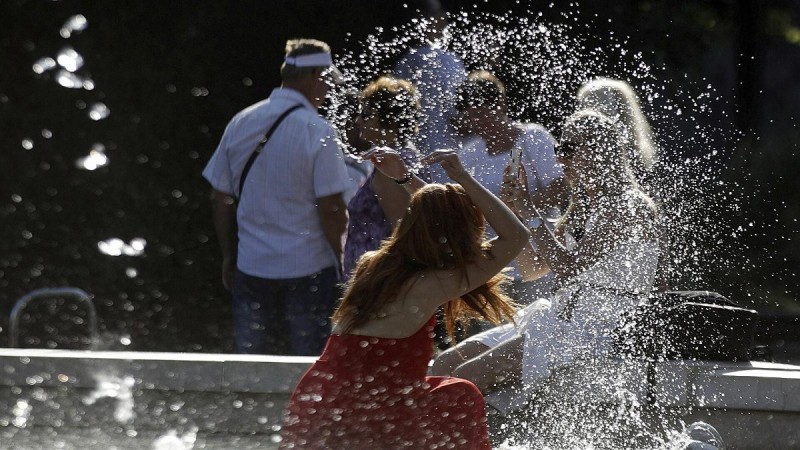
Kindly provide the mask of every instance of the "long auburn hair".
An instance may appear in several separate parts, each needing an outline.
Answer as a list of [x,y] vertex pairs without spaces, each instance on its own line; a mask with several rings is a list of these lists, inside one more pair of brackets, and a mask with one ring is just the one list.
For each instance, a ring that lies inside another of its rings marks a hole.
[[[463,277],[467,280],[466,265],[481,258],[491,258],[490,247],[482,241],[485,225],[483,216],[460,185],[429,184],[418,191],[411,198],[406,214],[389,239],[383,241],[378,250],[366,253],[358,262],[353,275],[346,285],[343,298],[333,317],[334,322],[341,324],[344,334],[377,317],[377,313],[411,287],[409,281],[423,271],[448,269],[461,271]],[[482,285],[458,298],[452,299],[445,304],[445,321],[447,332],[453,342],[456,324],[474,317],[481,317],[495,324],[507,319],[513,321],[515,306],[502,290],[509,278],[501,272]]]

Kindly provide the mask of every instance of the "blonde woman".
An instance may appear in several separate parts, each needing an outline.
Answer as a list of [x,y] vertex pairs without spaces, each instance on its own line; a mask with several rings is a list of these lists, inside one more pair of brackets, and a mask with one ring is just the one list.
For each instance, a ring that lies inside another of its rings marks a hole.
[[536,251],[523,251],[517,261],[529,266],[532,273],[556,272],[566,282],[552,297],[535,302],[518,315],[519,328],[509,325],[474,336],[438,357],[433,368],[434,375],[448,373],[471,380],[484,391],[508,381],[521,381],[530,388],[540,385],[554,369],[588,356],[605,355],[609,350],[609,337],[622,313],[636,305],[642,296],[651,291],[658,260],[657,211],[652,201],[639,187],[630,170],[621,130],[615,121],[595,111],[585,110],[571,115],[564,125],[561,142],[556,148],[556,155],[572,188],[571,200],[566,212],[552,230],[546,226],[540,211],[529,199],[524,168],[514,177],[505,177],[501,196],[530,227]]
[[579,88],[577,95],[577,110],[592,110],[602,113],[618,123],[621,128],[621,137],[626,150],[624,156],[628,158],[630,166],[639,182],[646,178],[658,159],[658,149],[655,143],[650,125],[641,108],[639,99],[631,85],[622,80],[600,77],[586,83]]

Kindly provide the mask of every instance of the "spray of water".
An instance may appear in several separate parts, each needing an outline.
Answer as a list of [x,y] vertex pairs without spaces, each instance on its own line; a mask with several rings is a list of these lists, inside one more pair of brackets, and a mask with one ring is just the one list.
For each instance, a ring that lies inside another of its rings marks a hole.
[[[497,74],[506,83],[510,115],[523,122],[540,122],[558,136],[562,121],[575,110],[575,94],[582,84],[599,76],[626,80],[636,89],[655,133],[655,139],[660,150],[652,176],[642,182],[643,186],[658,203],[662,211],[664,242],[660,280],[662,287],[685,289],[715,289],[708,285],[709,268],[731,268],[729,240],[732,226],[721,219],[738,208],[739,189],[721,178],[726,156],[721,143],[735,141],[735,136],[700,119],[710,114],[719,98],[711,85],[665,79],[666,70],[648,64],[646,55],[627,51],[625,39],[611,36],[603,45],[591,48],[571,18],[558,24],[544,22],[541,14],[531,13],[524,17],[478,13],[459,13],[449,16],[449,28],[430,46],[458,55],[468,70],[487,69]],[[502,433],[519,437],[504,443],[502,448],[582,449],[605,448],[682,448],[684,439],[679,432],[686,425],[671,419],[658,405],[644,404],[629,388],[611,378],[604,379],[612,401],[586,403],[593,391],[591,382],[585,389],[561,386],[556,382],[542,388],[532,410],[516,423],[505,424]],[[348,86],[361,88],[379,76],[392,71],[393,64],[416,43],[423,42],[427,24],[421,19],[391,30],[379,29],[338,58],[337,63],[349,79]],[[343,104],[347,101],[342,92],[333,92],[329,119],[340,127],[344,126]]]
[[93,405],[98,399],[105,398],[111,398],[116,400],[116,405],[114,413],[114,417],[117,422],[123,424],[128,424],[135,418],[134,405],[132,389],[135,383],[134,378],[130,376],[118,377],[118,376],[99,374],[94,375],[97,382],[97,388],[83,399],[84,404],[89,405]]
[[[710,289],[709,268],[732,268],[736,264],[729,257],[736,227],[721,221],[736,211],[743,195],[738,187],[722,179],[721,174],[730,155],[723,147],[738,139],[732,133],[702,120],[716,108],[725,108],[712,85],[684,79],[679,82],[664,78],[666,70],[649,64],[644,54],[627,51],[624,40],[610,36],[603,45],[589,48],[585,37],[571,19],[559,24],[543,22],[541,13],[519,16],[461,12],[450,16],[448,29],[434,42],[427,42],[431,47],[443,49],[459,56],[468,70],[487,69],[496,73],[507,86],[510,115],[518,120],[543,123],[557,137],[563,120],[574,111],[576,91],[584,83],[601,75],[626,80],[636,89],[655,132],[655,139],[660,150],[653,174],[645,183],[648,191],[658,202],[662,211],[664,235],[669,246],[662,263],[662,281],[671,288],[692,289]],[[337,59],[337,65],[346,73],[348,89],[361,88],[382,74],[392,72],[393,64],[412,47],[425,41],[426,20],[418,19],[402,27],[385,30],[380,28]],[[346,99],[342,92],[333,92],[329,117],[339,128],[344,127],[345,114],[341,113]]]
[[196,442],[198,428],[193,427],[189,431],[179,436],[175,430],[171,430],[154,441],[152,447],[153,450],[192,450]]
[[32,410],[32,407],[29,401],[24,399],[18,399],[13,408],[12,407],[12,412],[13,418],[11,422],[12,425],[19,428],[23,428],[26,427]]

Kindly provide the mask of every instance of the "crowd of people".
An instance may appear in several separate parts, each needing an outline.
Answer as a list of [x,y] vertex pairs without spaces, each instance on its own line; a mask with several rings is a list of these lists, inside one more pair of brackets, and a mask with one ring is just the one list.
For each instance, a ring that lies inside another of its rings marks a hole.
[[[232,291],[235,349],[240,353],[320,355],[300,381],[287,406],[282,433],[282,448],[491,448],[483,394],[512,381],[534,390],[559,368],[610,355],[610,336],[620,316],[652,291],[659,258],[658,208],[645,189],[658,151],[633,89],[623,81],[598,77],[577,90],[576,111],[565,119],[558,141],[543,125],[513,122],[507,109],[505,85],[492,73],[482,70],[466,73],[459,59],[448,56],[445,74],[418,67],[435,48],[419,47],[398,63],[395,74],[377,77],[359,93],[360,110],[341,134],[317,112],[333,85],[344,82],[325,43],[311,39],[289,40],[281,70],[282,84],[266,99],[241,111],[230,121],[203,175],[213,187],[214,221],[222,251],[222,283]],[[464,340],[436,356],[433,338],[438,316],[452,341]],[[364,162],[365,172],[348,171],[347,159]]]

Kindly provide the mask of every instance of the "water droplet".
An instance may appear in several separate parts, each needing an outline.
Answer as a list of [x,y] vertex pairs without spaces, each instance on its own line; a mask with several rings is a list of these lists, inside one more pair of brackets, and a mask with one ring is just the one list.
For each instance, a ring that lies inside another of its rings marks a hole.
[[79,32],[84,30],[88,26],[88,22],[86,18],[82,14],[78,14],[69,18],[64,24],[60,30],[60,34],[64,39],[70,38],[73,33]]
[[72,48],[70,47],[66,47],[56,56],[56,62],[61,66],[68,72],[75,72],[83,66],[84,62],[83,57]]
[[74,89],[79,89],[84,87],[83,84],[84,80],[80,77],[66,70],[62,69],[58,71],[56,76],[56,80],[58,84],[64,87]]
[[98,242],[97,246],[101,253],[111,256],[120,256],[124,255],[129,256],[139,256],[143,254],[147,242],[141,238],[133,238],[130,243],[125,243],[121,238],[111,238],[104,241]]
[[97,121],[107,118],[110,114],[110,110],[105,104],[101,102],[97,102],[92,105],[89,110],[88,115],[92,120]]
[[35,73],[40,74],[53,68],[57,65],[56,61],[50,57],[43,57],[38,60],[33,64],[32,68]]
[[77,160],[75,164],[78,168],[91,171],[95,170],[100,167],[106,166],[109,162],[108,158],[105,154],[105,146],[99,143],[95,143],[90,150],[88,155]]

